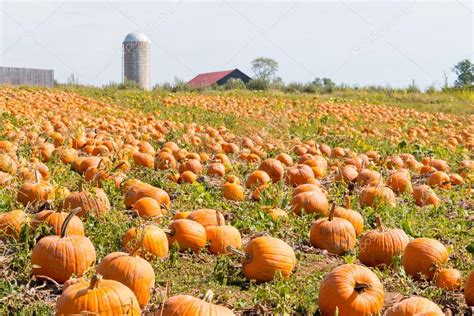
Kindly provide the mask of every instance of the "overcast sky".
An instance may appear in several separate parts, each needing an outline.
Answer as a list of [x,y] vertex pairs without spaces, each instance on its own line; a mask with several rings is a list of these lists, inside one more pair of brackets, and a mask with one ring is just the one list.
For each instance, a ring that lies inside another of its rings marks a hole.
[[63,83],[72,72],[84,83],[98,85],[122,81],[122,60],[121,43],[128,32],[144,31],[151,40],[151,83],[172,82],[176,76],[188,81],[198,73],[238,68],[252,76],[250,62],[257,56],[270,57],[278,61],[280,68],[278,74],[286,82],[312,80],[316,77],[328,77],[337,83],[357,85],[389,85],[397,87],[408,86],[413,79],[421,88],[430,85],[442,86],[445,72],[451,84],[455,77],[451,70],[452,66],[459,61],[473,56],[473,9],[471,1],[446,1],[440,2],[414,1],[368,2],[344,0],[340,1],[285,2],[253,1],[241,2],[227,1],[207,2],[185,1],[165,2],[155,1],[139,2],[110,0],[105,2],[89,1],[54,1],[46,2],[0,1],[1,36],[0,41],[0,66],[7,66],[55,69],[55,78]]

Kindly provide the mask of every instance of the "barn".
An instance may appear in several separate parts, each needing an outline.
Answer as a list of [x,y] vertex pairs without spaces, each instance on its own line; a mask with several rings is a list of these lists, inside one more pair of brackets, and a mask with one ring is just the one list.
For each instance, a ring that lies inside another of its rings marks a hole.
[[199,74],[187,83],[189,85],[197,88],[208,87],[215,84],[220,85],[225,84],[228,80],[233,78],[242,80],[242,82],[247,83],[252,79],[250,77],[238,69],[234,69],[232,70],[222,71]]

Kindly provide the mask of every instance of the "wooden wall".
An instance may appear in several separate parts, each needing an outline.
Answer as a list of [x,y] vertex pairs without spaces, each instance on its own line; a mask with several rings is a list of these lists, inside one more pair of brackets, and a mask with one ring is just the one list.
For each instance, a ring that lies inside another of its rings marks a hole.
[[43,86],[52,87],[54,84],[54,71],[52,70],[38,69],[24,68],[4,67],[0,67],[0,84],[22,85]]

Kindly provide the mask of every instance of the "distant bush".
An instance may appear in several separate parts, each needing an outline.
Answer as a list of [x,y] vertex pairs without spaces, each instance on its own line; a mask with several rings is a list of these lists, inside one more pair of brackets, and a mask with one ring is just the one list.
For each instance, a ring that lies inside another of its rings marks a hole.
[[230,78],[223,86],[223,88],[226,90],[241,90],[246,89],[245,83],[240,79],[236,78]]
[[250,81],[246,85],[248,89],[253,90],[259,90],[264,91],[269,89],[270,85],[268,81],[263,79],[254,79]]
[[284,90],[286,92],[290,93],[301,92],[299,93],[303,92],[304,88],[304,85],[300,83],[296,82],[292,82],[288,84],[287,84]]
[[138,83],[132,80],[127,79],[124,83],[108,82],[110,83],[103,86],[105,89],[118,90],[137,90],[141,89],[141,88]]

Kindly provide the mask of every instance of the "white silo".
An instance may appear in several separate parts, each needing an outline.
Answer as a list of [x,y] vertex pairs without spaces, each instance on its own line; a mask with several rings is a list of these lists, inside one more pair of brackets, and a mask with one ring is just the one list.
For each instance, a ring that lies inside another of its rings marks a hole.
[[125,38],[122,44],[123,46],[123,81],[128,80],[132,80],[138,83],[140,87],[146,90],[150,90],[150,46],[151,42],[145,34],[141,32],[134,32],[128,34]]

